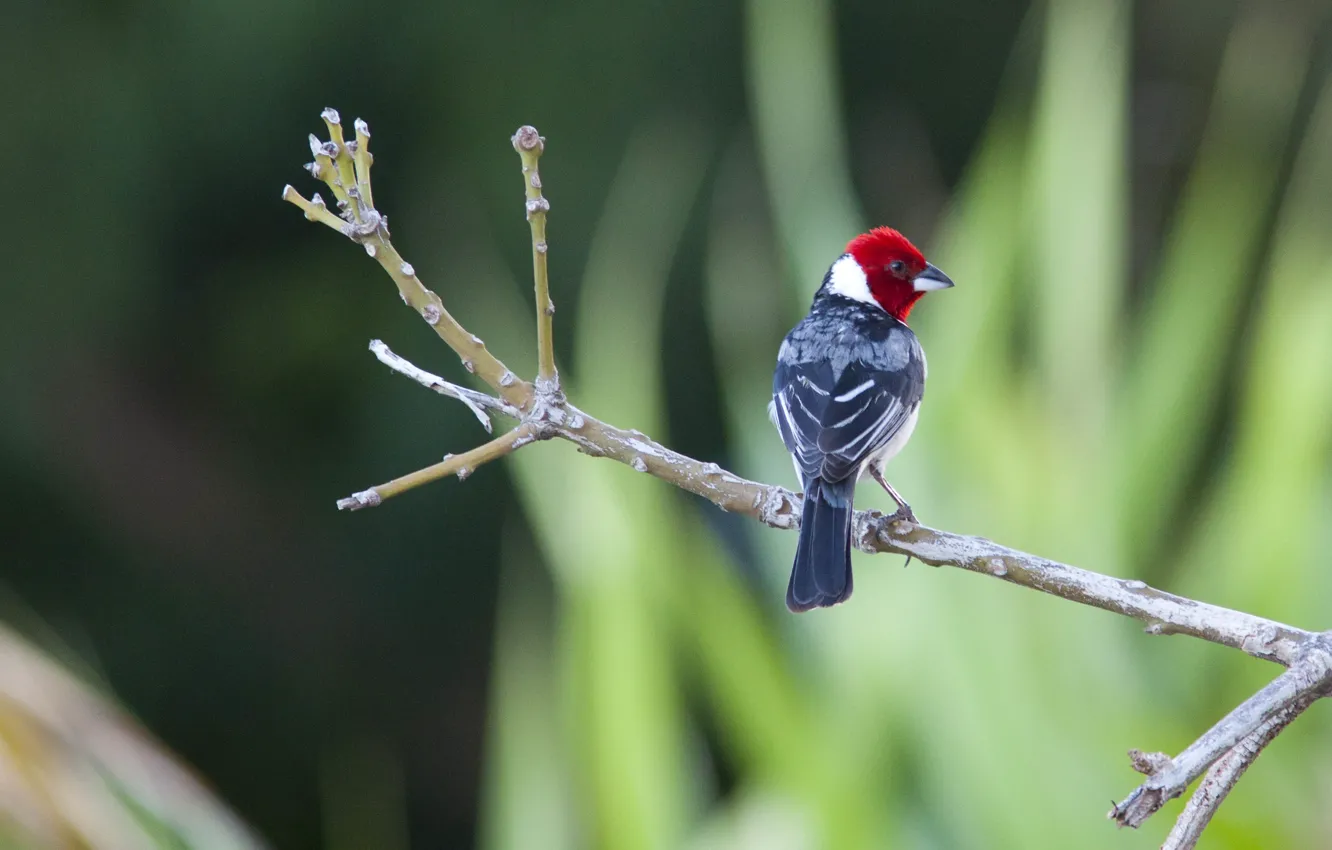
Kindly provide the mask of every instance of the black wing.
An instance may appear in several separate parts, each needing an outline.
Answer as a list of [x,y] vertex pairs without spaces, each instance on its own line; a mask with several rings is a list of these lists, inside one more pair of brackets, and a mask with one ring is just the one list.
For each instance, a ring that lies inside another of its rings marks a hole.
[[924,365],[917,346],[913,345],[909,359],[899,369],[883,369],[863,360],[852,360],[839,370],[831,361],[779,362],[774,378],[773,418],[801,474],[807,480],[815,476],[834,483],[855,475],[865,460],[887,445],[916,411],[924,392]]

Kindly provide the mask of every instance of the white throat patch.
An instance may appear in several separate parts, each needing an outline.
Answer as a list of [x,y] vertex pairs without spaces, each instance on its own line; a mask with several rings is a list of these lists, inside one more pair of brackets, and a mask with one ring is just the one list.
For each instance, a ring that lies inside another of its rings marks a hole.
[[869,290],[867,278],[862,268],[850,254],[845,254],[831,266],[829,286],[832,292],[854,300],[879,306]]

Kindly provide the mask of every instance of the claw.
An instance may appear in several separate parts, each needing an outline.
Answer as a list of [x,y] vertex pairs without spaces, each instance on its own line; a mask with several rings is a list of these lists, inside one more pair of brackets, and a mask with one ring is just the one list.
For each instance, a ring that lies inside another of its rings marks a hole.
[[890,521],[905,521],[915,525],[920,525],[910,506],[903,501],[896,512],[889,517]]

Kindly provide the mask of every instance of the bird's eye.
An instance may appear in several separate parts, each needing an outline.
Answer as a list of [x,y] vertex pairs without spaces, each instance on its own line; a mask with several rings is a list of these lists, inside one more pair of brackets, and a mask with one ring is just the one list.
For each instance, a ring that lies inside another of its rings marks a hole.
[[901,276],[905,270],[905,263],[900,260],[894,260],[888,265],[888,269],[895,275]]

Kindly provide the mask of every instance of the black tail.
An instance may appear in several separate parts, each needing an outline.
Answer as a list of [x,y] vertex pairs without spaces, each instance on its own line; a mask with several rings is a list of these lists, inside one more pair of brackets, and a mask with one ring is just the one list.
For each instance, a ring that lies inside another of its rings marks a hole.
[[787,592],[787,606],[793,612],[806,611],[816,607],[828,607],[844,601],[852,595],[853,586],[850,553],[850,539],[853,511],[852,500],[855,483],[854,477],[847,481],[831,483],[818,478],[812,479],[806,486],[798,546]]

